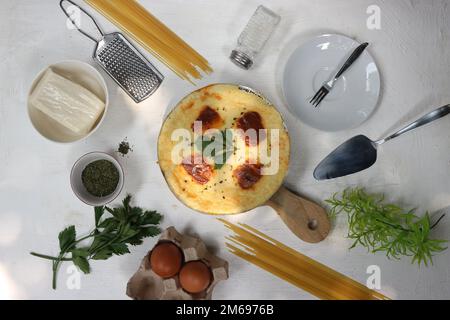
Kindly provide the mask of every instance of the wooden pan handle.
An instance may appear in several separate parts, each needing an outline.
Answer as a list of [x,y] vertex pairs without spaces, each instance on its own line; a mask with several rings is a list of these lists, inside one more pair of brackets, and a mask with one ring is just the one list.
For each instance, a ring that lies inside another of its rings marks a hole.
[[331,225],[327,214],[324,208],[311,201],[301,197],[282,186],[277,192],[266,204],[275,209],[284,222],[294,234],[304,241],[310,243],[316,243],[320,242],[326,238],[330,231]]

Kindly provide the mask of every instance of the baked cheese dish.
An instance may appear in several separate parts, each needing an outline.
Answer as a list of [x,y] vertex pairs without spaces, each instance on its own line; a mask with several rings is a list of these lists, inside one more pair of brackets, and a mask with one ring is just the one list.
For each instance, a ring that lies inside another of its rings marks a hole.
[[[263,98],[243,87],[225,84],[215,84],[193,92],[182,100],[169,115],[162,126],[158,142],[158,160],[163,174],[172,192],[187,206],[197,211],[210,214],[233,214],[245,212],[265,203],[280,187],[288,170],[290,150],[289,137],[282,118],[276,108]],[[222,150],[218,150],[217,146],[223,146]],[[212,153],[207,150],[215,149]]]

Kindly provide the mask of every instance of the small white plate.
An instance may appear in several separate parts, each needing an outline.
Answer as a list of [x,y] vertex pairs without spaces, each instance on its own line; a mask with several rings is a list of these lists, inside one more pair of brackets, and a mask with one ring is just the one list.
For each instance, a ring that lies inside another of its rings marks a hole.
[[317,108],[309,102],[322,85],[336,72],[359,44],[353,39],[340,35],[324,35],[313,39],[296,49],[289,58],[285,67],[282,81],[283,93],[289,108],[293,114],[306,124],[324,131],[334,132],[357,127],[368,119],[378,104],[380,92],[380,75],[376,64],[367,49],[344,74],[338,81],[333,89]]

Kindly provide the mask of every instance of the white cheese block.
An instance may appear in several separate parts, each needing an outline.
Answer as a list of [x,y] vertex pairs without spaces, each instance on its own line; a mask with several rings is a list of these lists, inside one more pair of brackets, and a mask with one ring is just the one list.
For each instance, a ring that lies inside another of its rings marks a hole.
[[92,128],[104,110],[106,104],[94,94],[80,85],[73,82],[59,75],[49,68],[45,73],[34,90],[30,98],[30,104],[40,111],[77,135],[83,135],[88,133]]

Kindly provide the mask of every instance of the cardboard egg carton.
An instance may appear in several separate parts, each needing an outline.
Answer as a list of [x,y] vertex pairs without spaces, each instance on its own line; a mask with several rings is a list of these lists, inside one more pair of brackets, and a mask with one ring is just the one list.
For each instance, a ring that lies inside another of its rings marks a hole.
[[171,278],[164,279],[152,271],[150,264],[150,258],[151,251],[144,257],[138,270],[129,281],[127,285],[127,295],[132,298],[138,300],[210,300],[212,296],[212,292],[216,284],[220,281],[228,279],[229,274],[228,269],[228,262],[210,253],[207,249],[205,244],[200,238],[192,236],[182,235],[173,227],[170,227],[161,234],[158,242],[170,241],[179,247],[183,253],[185,262],[201,260],[210,268],[212,276],[211,284],[204,292],[197,294],[191,294],[183,290],[180,285],[178,275]]

